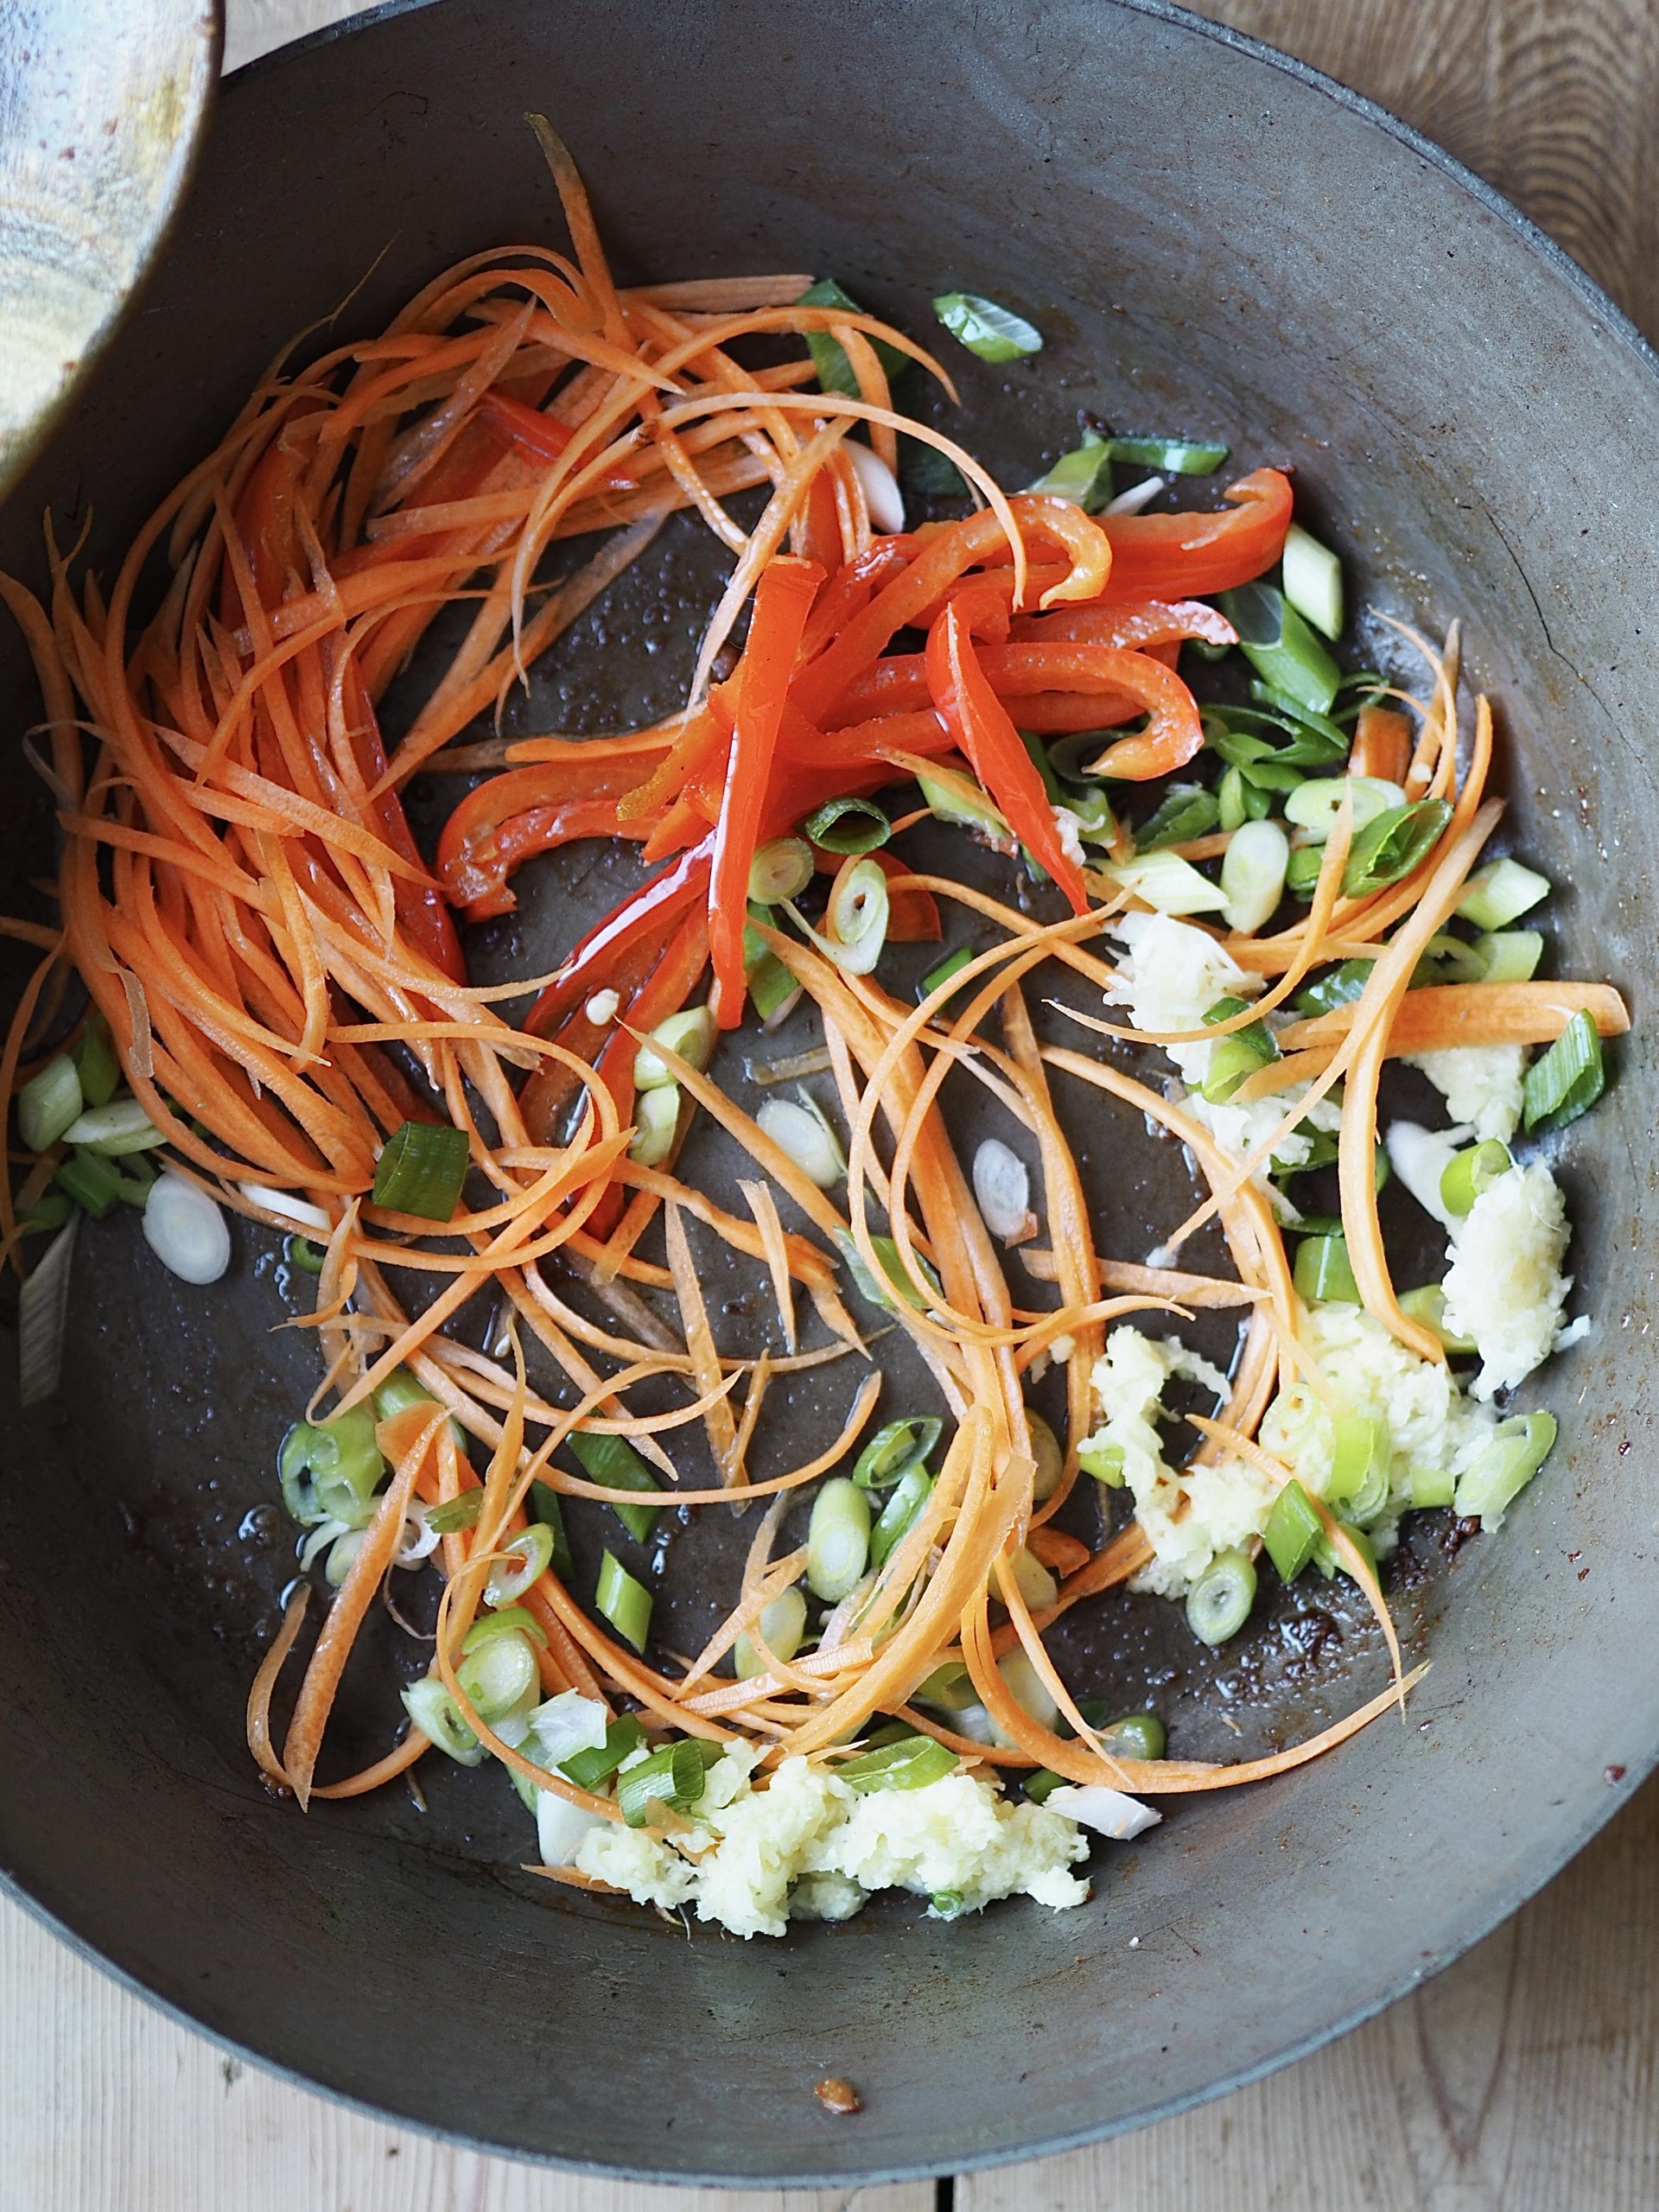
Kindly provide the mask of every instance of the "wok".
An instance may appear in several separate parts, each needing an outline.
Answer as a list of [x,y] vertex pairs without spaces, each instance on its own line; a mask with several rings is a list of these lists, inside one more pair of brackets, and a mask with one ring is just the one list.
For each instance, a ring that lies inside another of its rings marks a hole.
[[[1579,1296],[1595,1327],[1544,1382],[1563,1442],[1500,1536],[1447,1551],[1427,1522],[1399,1577],[1412,1642],[1437,1662],[1409,1709],[1309,1769],[1247,1793],[1185,1801],[1142,1843],[1102,1857],[1090,1906],[1057,1916],[1020,1903],[947,1927],[906,1901],[750,1946],[525,1878],[526,1827],[499,1776],[433,1774],[424,1815],[397,1793],[300,1815],[261,1793],[241,1744],[241,1699],[293,1555],[272,1510],[271,1448],[311,1379],[274,1250],[249,1239],[221,1293],[205,1300],[149,1263],[130,1217],[82,1235],[64,1393],[43,1413],[7,1414],[11,1468],[0,1491],[0,1866],[54,1925],[163,2004],[261,2061],[381,2112],[512,2152],[655,2177],[798,2184],[968,2166],[1074,2145],[1235,2085],[1347,2028],[1459,1954],[1548,1878],[1635,1787],[1659,1748],[1659,1551],[1652,1495],[1653,1024],[1644,987],[1659,918],[1658,387],[1652,355],[1575,268],[1483,186],[1386,117],[1279,56],[1169,10],[1121,0],[780,10],[752,0],[450,3],[383,14],[244,72],[226,88],[192,198],[146,301],[0,524],[4,565],[38,576],[39,512],[48,501],[101,561],[214,434],[282,341],[342,302],[336,330],[368,331],[444,262],[502,239],[556,238],[556,211],[521,111],[543,107],[570,138],[625,277],[810,268],[925,334],[931,294],[965,284],[1027,312],[1049,336],[1032,365],[963,370],[967,435],[1014,483],[1073,436],[1079,406],[1128,429],[1233,435],[1239,461],[1294,463],[1304,512],[1342,548],[1369,600],[1437,631],[1455,613],[1512,746],[1515,842],[1562,887],[1553,912],[1560,971],[1611,979],[1636,1015],[1609,1098],[1566,1146]],[[1206,1675],[1176,1618],[1078,1630],[1084,1660],[1126,1689],[1160,1682],[1194,1752],[1306,1726],[1377,1683],[1374,1644],[1330,1596],[1260,1625]],[[587,728],[667,699],[709,579],[687,550],[577,636],[518,726]],[[49,805],[7,751],[0,883],[40,874],[49,853]],[[550,874],[523,938],[481,948],[497,966],[563,938],[593,880]],[[1126,1226],[1186,1185],[1167,1158],[1113,1194]],[[15,638],[4,636],[0,688],[14,731],[38,713]],[[825,2073],[852,2076],[864,2111],[835,2118],[810,2094]],[[653,592],[664,652],[635,650]]]

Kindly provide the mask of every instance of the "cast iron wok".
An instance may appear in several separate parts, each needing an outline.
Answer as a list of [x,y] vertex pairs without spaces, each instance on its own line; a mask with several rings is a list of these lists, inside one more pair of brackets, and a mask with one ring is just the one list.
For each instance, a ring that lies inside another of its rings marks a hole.
[[[216,432],[277,346],[359,284],[337,327],[367,331],[435,268],[476,247],[557,231],[524,109],[543,108],[571,140],[626,276],[790,268],[827,271],[920,334],[932,293],[966,284],[1030,314],[1049,344],[1027,368],[962,366],[969,430],[1011,482],[1068,440],[1084,406],[1125,429],[1235,434],[1241,457],[1294,462],[1305,512],[1342,547],[1373,601],[1438,631],[1455,613],[1514,748],[1514,838],[1562,887],[1548,916],[1560,970],[1612,979],[1636,1015],[1609,1099],[1566,1147],[1580,1298],[1596,1325],[1544,1382],[1563,1444],[1503,1532],[1415,1576],[1412,1635],[1437,1662],[1410,1709],[1316,1766],[1250,1792],[1186,1802],[1144,1843],[1101,1859],[1091,1904],[1067,1916],[1016,1904],[948,1928],[904,1905],[750,1946],[521,1877],[526,1829],[499,1776],[434,1774],[426,1816],[397,1794],[301,1815],[259,1790],[241,1745],[240,1700],[292,1553],[270,1509],[271,1449],[309,1372],[273,1251],[246,1240],[220,1298],[206,1303],[147,1262],[130,1218],[83,1234],[66,1390],[45,1414],[11,1415],[0,1510],[0,1866],[54,1923],[164,2003],[256,2057],[379,2110],[511,2152],[666,2178],[799,2183],[966,2166],[1077,2144],[1235,2084],[1357,2021],[1461,1952],[1561,1866],[1646,1772],[1659,1745],[1659,1615],[1647,1341],[1652,1311],[1654,1034],[1645,976],[1659,921],[1659,379],[1641,342],[1572,266],[1474,181],[1382,116],[1281,59],[1174,12],[1116,0],[781,10],[742,0],[449,1],[289,51],[227,86],[191,202],[145,307],[3,518],[0,558],[38,575],[38,513],[96,505],[90,551],[99,561]],[[1359,1627],[1331,1613],[1339,1648],[1299,1674],[1271,1618],[1211,1700],[1338,1711],[1377,1678]],[[668,661],[626,652],[632,602],[579,640],[550,711],[588,728],[669,664],[707,580],[666,579]],[[41,873],[50,822],[15,745],[6,753],[0,882]],[[0,682],[12,734],[39,712],[10,634]],[[832,2118],[810,2094],[826,2072],[855,2079],[863,2113]]]

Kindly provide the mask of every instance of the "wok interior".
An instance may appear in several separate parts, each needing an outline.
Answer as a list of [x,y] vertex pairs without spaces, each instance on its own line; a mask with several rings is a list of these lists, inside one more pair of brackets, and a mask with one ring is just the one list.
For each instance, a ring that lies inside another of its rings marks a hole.
[[[570,139],[624,279],[810,268],[925,337],[933,293],[967,284],[1029,314],[1048,341],[1034,362],[993,370],[952,349],[963,439],[1013,485],[1071,438],[1083,406],[1122,429],[1219,435],[1238,464],[1293,463],[1301,512],[1348,556],[1359,595],[1436,633],[1461,615],[1472,677],[1494,692],[1510,750],[1514,842],[1563,887],[1550,917],[1557,971],[1614,981],[1636,1016],[1610,1097],[1566,1147],[1575,1270],[1595,1331],[1542,1378],[1564,1441],[1503,1533],[1446,1560],[1427,1536],[1396,1582],[1407,1627],[1439,1664],[1410,1708],[1314,1768],[1252,1791],[1185,1801],[1145,1842],[1099,1858],[1093,1902],[1072,1915],[1015,1904],[950,1929],[900,1904],[750,1946],[521,1877],[529,1827],[503,1777],[424,1766],[426,1813],[398,1791],[301,1815],[263,1796],[242,1747],[241,1700],[292,1556],[270,1471],[274,1445],[315,1378],[275,1242],[240,1232],[233,1275],[208,1297],[161,1273],[128,1217],[82,1237],[63,1394],[46,1413],[14,1416],[12,1475],[0,1490],[1,1865],[69,1929],[172,2005],[266,2059],[385,2109],[514,2150],[672,2176],[803,2180],[1008,2157],[1121,2126],[1257,2069],[1376,2005],[1464,1947],[1548,1873],[1616,1802],[1603,1769],[1639,1776],[1658,1741],[1643,1388],[1650,1068],[1638,950],[1653,938],[1655,648],[1624,611],[1651,591],[1659,397],[1649,365],[1571,278],[1472,191],[1363,112],[1205,27],[1122,5],[982,10],[959,39],[918,0],[881,12],[499,6],[486,48],[464,9],[423,9],[251,70],[229,86],[190,212],[146,302],[73,421],[0,521],[0,560],[38,580],[38,513],[48,499],[102,564],[228,416],[278,344],[360,284],[336,329],[368,332],[446,260],[508,239],[556,240],[556,206],[520,112],[542,106]],[[1202,1665],[1178,1613],[1148,1600],[1082,1610],[1057,1648],[1084,1685],[1159,1702],[1184,1753],[1219,1756],[1304,1732],[1380,1680],[1364,1626],[1325,1591]],[[564,642],[514,714],[522,728],[613,728],[671,706],[716,569],[689,523]],[[1071,1103],[1112,1249],[1137,1258],[1192,1190],[1181,1160]],[[474,945],[479,971],[544,966],[632,863],[583,852],[527,874],[524,920]],[[19,888],[50,862],[50,806],[10,751],[0,875]],[[669,1548],[675,1604],[693,1614],[748,1532],[703,1523]],[[40,711],[10,633],[0,684],[15,728]],[[790,1396],[803,1437],[851,1395],[844,1376]],[[827,2071],[860,2083],[865,2112],[838,2121],[810,2093]],[[366,1745],[391,1717],[383,1685],[345,1716]],[[385,1624],[359,1666],[389,1676],[400,1639]]]

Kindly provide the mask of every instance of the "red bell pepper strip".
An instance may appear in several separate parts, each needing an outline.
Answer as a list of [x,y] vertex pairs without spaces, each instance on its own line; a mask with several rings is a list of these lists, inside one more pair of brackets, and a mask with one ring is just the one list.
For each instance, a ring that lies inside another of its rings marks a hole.
[[611,983],[610,969],[643,940],[662,941],[668,925],[706,895],[713,850],[712,835],[617,907],[575,947],[533,1005],[524,1026],[534,1034],[548,1036],[568,1011]]
[[1200,601],[1154,601],[1071,607],[1044,614],[1015,616],[1009,627],[1007,643],[1087,643],[1141,651],[1194,637],[1218,645],[1236,644],[1236,632],[1219,610]]
[[[919,550],[904,571],[887,583],[797,677],[791,696],[807,719],[820,723],[854,679],[877,659],[893,634],[937,603],[963,573],[1000,555],[1012,559],[1003,527],[989,508],[962,521],[915,535]],[[1049,588],[1077,600],[1098,598],[1111,572],[1111,545],[1098,524],[1068,502],[1024,493],[1010,502],[1017,524],[1028,540],[1058,543],[1071,556],[1065,579]]]
[[765,808],[777,739],[807,616],[825,574],[818,563],[786,557],[773,560],[762,573],[755,589],[750,627],[740,671],[736,713],[715,841],[709,892],[709,937],[715,978],[713,1002],[721,1027],[735,1027],[741,1019],[747,989],[742,955],[748,882]]
[[855,615],[868,607],[876,590],[902,571],[918,550],[916,539],[901,536],[874,539],[867,550],[836,571],[816,602],[803,637],[801,651],[803,660],[814,658]]
[[1257,578],[1281,558],[1292,514],[1292,490],[1287,478],[1278,470],[1259,469],[1240,480],[1224,493],[1229,506],[1218,512],[1100,516],[1114,549],[1110,578],[1100,597],[1106,602],[1195,596],[1219,592]]
[[949,604],[929,634],[925,658],[934,703],[984,786],[1033,858],[1046,870],[1077,914],[1086,912],[1088,901],[1080,868],[1066,855],[1042,780],[1014,724],[987,678],[962,616]]
[[[548,462],[556,460],[566,451],[577,434],[570,426],[517,399],[497,387],[491,387],[479,401],[476,414],[507,438],[522,451]],[[620,463],[608,471],[601,481],[617,490],[638,489],[637,480]]]
[[642,753],[598,752],[591,763],[582,761],[577,746],[572,760],[513,769],[480,783],[458,803],[445,823],[437,848],[438,877],[451,904],[466,907],[468,918],[476,921],[509,912],[518,905],[507,877],[530,856],[579,837],[595,836],[645,838],[654,825],[651,817],[632,821],[621,818],[618,802],[645,777],[658,757],[656,748]]

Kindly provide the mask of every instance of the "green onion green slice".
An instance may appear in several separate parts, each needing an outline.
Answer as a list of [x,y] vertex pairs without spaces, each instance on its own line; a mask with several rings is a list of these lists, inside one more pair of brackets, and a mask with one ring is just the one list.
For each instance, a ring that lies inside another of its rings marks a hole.
[[1515,1165],[1507,1147],[1497,1140],[1489,1140],[1456,1153],[1441,1173],[1440,1198],[1447,1211],[1459,1217],[1469,1213],[1478,1198]]
[[1241,586],[1222,594],[1222,608],[1237,632],[1242,650],[1260,675],[1278,691],[1323,716],[1334,702],[1340,676],[1340,670],[1311,626],[1274,586],[1256,582]]
[[107,1020],[100,1012],[93,1011],[71,1055],[79,1079],[81,1092],[86,1106],[96,1108],[110,1103],[121,1084],[122,1072]]
[[850,1593],[866,1573],[870,1548],[871,1513],[867,1494],[847,1477],[832,1477],[822,1486],[813,1505],[809,1525],[806,1582],[812,1593],[828,1604],[838,1603]]
[[1224,465],[1230,450],[1226,445],[1211,442],[1156,437],[1112,436],[1105,442],[1110,460],[1128,466],[1137,466],[1162,474],[1209,474]]
[[428,1675],[407,1686],[400,1694],[414,1726],[436,1748],[459,1764],[467,1766],[480,1765],[485,1756],[484,1747],[462,1718],[450,1693],[438,1676]]
[[1550,1413],[1539,1411],[1499,1421],[1486,1446],[1458,1480],[1453,1508],[1460,1516],[1491,1521],[1499,1517],[1540,1469],[1557,1439],[1557,1423]]
[[1084,429],[1081,447],[1065,453],[1042,477],[1027,487],[1028,493],[1064,499],[1089,513],[1097,512],[1112,497],[1112,453],[1109,442],[1095,430]]
[[1256,1573],[1251,1560],[1240,1550],[1219,1553],[1188,1593],[1185,1614],[1192,1631],[1203,1642],[1215,1647],[1225,1643],[1242,1628],[1251,1610],[1256,1592]]
[[[920,1004],[968,966],[975,957],[972,947],[963,945],[957,947],[930,969],[916,987],[917,1003]],[[952,1001],[947,1000],[944,1004],[947,1008]]]
[[644,1729],[634,1713],[623,1713],[609,1722],[602,1746],[582,1749],[560,1763],[557,1770],[578,1787],[594,1791],[607,1780],[645,1742]]
[[798,897],[810,883],[814,871],[810,849],[804,838],[787,836],[772,839],[759,847],[751,865],[747,895],[750,901],[766,906],[782,899]]
[[918,1460],[912,1463],[898,1482],[871,1529],[869,1541],[870,1564],[880,1570],[895,1545],[908,1531],[931,1494],[934,1484],[925,1465]]
[[1336,554],[1299,524],[1293,522],[1286,537],[1281,569],[1284,594],[1288,603],[1332,641],[1340,635],[1344,621],[1344,587],[1341,564]]
[[[1224,1103],[1250,1075],[1281,1058],[1280,1051],[1264,1021],[1257,1020],[1220,1039],[1211,1050],[1209,1065],[1202,1082],[1202,1096],[1210,1103]],[[1206,1025],[1221,1022],[1247,1010],[1247,1001],[1226,996],[1210,1008],[1204,1018]]]
[[372,1192],[372,1203],[378,1208],[435,1222],[448,1223],[455,1212],[467,1167],[469,1151],[467,1133],[447,1123],[406,1122],[391,1136],[378,1157]]
[[82,1114],[84,1103],[81,1081],[71,1058],[60,1054],[47,1063],[18,1092],[16,1101],[19,1135],[24,1147],[39,1154],[58,1142]]
[[1548,896],[1553,887],[1548,879],[1507,856],[1484,865],[1469,876],[1456,912],[1486,932],[1501,931]]
[[552,1536],[551,1570],[561,1582],[568,1585],[574,1575],[574,1563],[563,1522],[563,1509],[558,1494],[550,1484],[539,1479],[532,1479],[525,1505],[532,1521],[549,1529]]
[[[632,1445],[623,1436],[576,1430],[565,1440],[590,1481],[608,1490],[621,1491],[656,1491],[659,1486],[657,1478]],[[649,1540],[662,1509],[656,1505],[629,1505],[619,1503],[613,1509],[631,1535],[642,1544]]]
[[553,1532],[545,1524],[534,1521],[504,1546],[492,1567],[485,1590],[485,1602],[491,1606],[508,1606],[534,1586],[551,1563],[554,1548]]
[[1010,361],[1041,351],[1044,339],[1035,327],[1012,311],[982,296],[963,291],[935,296],[932,303],[938,320],[963,346],[981,359],[993,364]]
[[861,1490],[884,1489],[897,1482],[914,1462],[925,1461],[938,1444],[944,1425],[940,1418],[918,1416],[893,1421],[884,1425],[861,1450],[853,1469],[852,1480]]
[[1206,836],[1216,828],[1220,816],[1217,795],[1203,785],[1172,782],[1154,813],[1135,832],[1135,847],[1137,855]]
[[1354,836],[1344,876],[1344,895],[1352,899],[1402,880],[1419,864],[1439,841],[1451,818],[1451,806],[1443,800],[1426,799],[1389,810],[1373,818]]
[[1294,1286],[1299,1296],[1307,1302],[1341,1302],[1357,1306],[1363,1303],[1356,1282],[1344,1236],[1326,1235],[1306,1237],[1298,1246],[1294,1269]]
[[596,1586],[595,1605],[598,1611],[635,1651],[643,1654],[647,1643],[653,1600],[650,1591],[625,1568],[608,1550],[602,1556]]
[[1586,1010],[1576,1012],[1552,1046],[1526,1072],[1523,1084],[1523,1120],[1528,1133],[1547,1134],[1565,1127],[1586,1113],[1601,1096],[1605,1088],[1605,1071],[1600,1039],[1593,1019]]
[[925,1787],[954,1772],[958,1765],[957,1755],[930,1736],[910,1734],[860,1754],[835,1770],[836,1777],[862,1795],[886,1790],[908,1790]]
[[[869,799],[848,795],[828,800],[808,817],[802,825],[804,837],[821,849],[844,856],[863,855],[885,845],[892,836],[891,822],[883,810]],[[799,891],[772,893],[774,898],[799,896]]]
[[96,1221],[105,1219],[121,1199],[122,1176],[111,1160],[89,1151],[79,1150],[62,1161],[54,1172],[54,1183]]
[[639,1828],[649,1824],[653,1803],[681,1815],[690,1810],[702,1796],[706,1784],[706,1770],[696,1742],[684,1738],[659,1748],[645,1758],[618,1773],[617,1798],[627,1826]]
[[1324,1535],[1322,1522],[1300,1480],[1293,1478],[1277,1495],[1263,1532],[1263,1543],[1280,1577],[1287,1585],[1295,1580],[1315,1556]]
[[[842,346],[828,332],[810,332],[803,334],[823,391],[856,397],[861,393],[857,379]],[[801,296],[798,305],[842,308],[855,314],[864,311],[834,278],[819,279]],[[909,365],[908,358],[885,340],[872,336],[868,340],[890,380]]]

